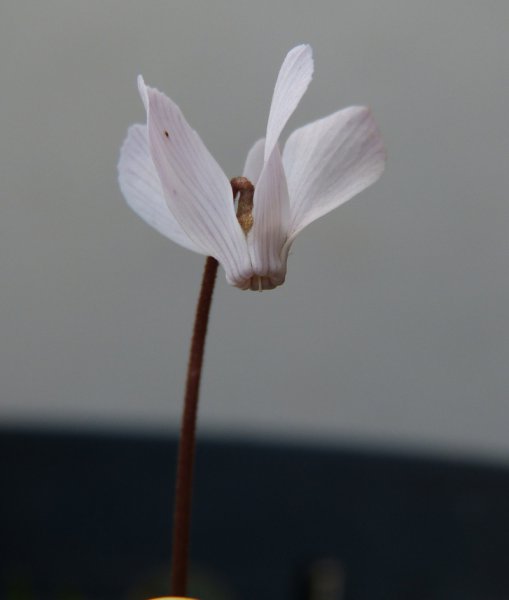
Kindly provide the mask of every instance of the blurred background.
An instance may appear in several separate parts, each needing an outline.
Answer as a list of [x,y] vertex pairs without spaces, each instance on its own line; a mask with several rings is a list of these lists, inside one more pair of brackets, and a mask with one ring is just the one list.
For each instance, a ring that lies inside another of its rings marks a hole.
[[175,99],[228,175],[240,175],[248,148],[264,133],[274,82],[285,53],[303,40],[314,47],[315,77],[288,128],[292,129],[350,104],[370,104],[381,129],[390,156],[385,176],[377,185],[304,231],[295,244],[286,285],[271,294],[240,293],[220,279],[211,323],[200,425],[202,431],[379,442],[418,445],[432,450],[482,453],[509,460],[509,368],[509,234],[509,72],[508,4],[504,2],[369,2],[153,2],[1,2],[0,67],[4,84],[0,109],[0,236],[1,418],[5,422],[174,430],[178,419],[188,343],[203,259],[161,237],[127,209],[116,182],[116,161],[128,125],[146,119],[136,86],[137,73]]
[[505,473],[509,459],[509,318],[509,115],[509,4],[503,0],[380,1],[364,0],[164,2],[47,0],[43,2],[3,0],[0,4],[0,71],[3,83],[0,105],[0,421],[5,431],[58,431],[169,439],[177,432],[189,340],[203,259],[161,237],[128,209],[117,186],[116,162],[128,125],[146,119],[136,88],[136,75],[172,96],[230,178],[241,174],[247,150],[264,132],[277,71],[287,51],[301,41],[313,45],[316,71],[311,86],[287,127],[288,131],[351,104],[369,104],[388,148],[387,172],[376,185],[304,231],[295,242],[284,287],[259,295],[230,288],[220,273],[212,314],[199,423],[201,437],[233,442],[321,446],[325,452],[343,447],[395,456],[426,455],[434,460],[494,464]]

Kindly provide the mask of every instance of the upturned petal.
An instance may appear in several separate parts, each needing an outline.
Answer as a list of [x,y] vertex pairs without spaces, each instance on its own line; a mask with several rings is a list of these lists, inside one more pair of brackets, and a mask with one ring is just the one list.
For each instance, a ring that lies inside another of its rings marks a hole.
[[140,76],[139,81],[140,94],[147,110],[147,123],[150,154],[161,183],[168,207],[182,229],[201,251],[214,257],[220,262],[225,270],[227,281],[235,285],[248,279],[251,268],[246,240],[235,214],[230,183],[220,167],[208,151],[199,136],[188,124],[177,105],[156,89],[146,86]]
[[120,187],[128,204],[139,216],[163,235],[180,245],[196,252],[202,253],[202,249],[193,242],[183,230],[170,211],[165,199],[160,180],[149,152],[147,129],[145,125],[137,124],[130,127],[125,141],[121,149],[118,170]]
[[290,198],[290,222],[287,248],[291,244],[296,235],[309,224],[342,204],[375,182],[383,172],[385,165],[385,152],[380,135],[369,109],[362,107],[349,107],[298,129],[289,137],[283,152],[283,162],[287,178]]
[[273,150],[285,125],[297,106],[305,92],[312,78],[313,68],[312,48],[308,45],[299,45],[291,50],[286,56],[279,72],[274,91],[269,114],[266,137],[264,160],[267,161]]
[[258,140],[248,154],[243,174],[255,184],[253,215],[253,226],[248,235],[249,252],[254,273],[250,281],[250,289],[271,289],[283,283],[286,275],[286,255],[283,251],[288,232],[290,214],[287,182],[278,145],[278,139],[284,127],[306,90],[312,78],[313,64],[311,46],[301,45],[292,49],[286,56],[280,69],[275,86],[269,114],[265,141]]

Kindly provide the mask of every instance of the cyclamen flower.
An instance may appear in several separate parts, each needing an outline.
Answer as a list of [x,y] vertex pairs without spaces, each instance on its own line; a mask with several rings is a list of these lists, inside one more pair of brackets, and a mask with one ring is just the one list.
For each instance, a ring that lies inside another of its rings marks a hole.
[[312,51],[309,45],[299,45],[288,53],[279,72],[271,104],[265,138],[257,141],[248,153],[243,174],[254,186],[253,203],[243,207],[244,219],[236,214],[231,184],[196,132],[190,127],[176,104],[156,89],[146,86],[141,75],[138,79],[139,91],[147,113],[147,125],[131,125],[122,148],[118,167],[120,187],[130,207],[142,218],[165,236],[190,250],[215,257],[224,268],[227,282],[241,289],[272,289],[284,283],[289,250],[297,234],[310,223],[342,204],[375,182],[384,170],[385,154],[380,135],[368,108],[355,106],[341,110],[298,129],[290,135],[281,154],[278,142],[281,132],[309,85],[313,71]]

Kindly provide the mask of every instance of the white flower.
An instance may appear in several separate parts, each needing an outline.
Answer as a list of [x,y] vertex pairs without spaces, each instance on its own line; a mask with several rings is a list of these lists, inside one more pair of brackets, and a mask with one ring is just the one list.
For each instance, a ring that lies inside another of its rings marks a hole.
[[368,109],[364,107],[349,107],[298,129],[291,134],[281,155],[278,142],[281,132],[305,92],[312,77],[313,61],[310,45],[299,45],[288,53],[279,72],[272,100],[265,138],[256,142],[248,154],[243,173],[255,186],[251,228],[240,226],[235,210],[230,182],[195,131],[189,126],[178,106],[158,90],[148,87],[140,76],[137,84],[147,113],[147,125],[131,125],[122,148],[118,167],[120,187],[128,203],[137,214],[161,233],[175,242],[198,253],[215,257],[224,268],[227,282],[242,289],[272,289],[284,282],[289,249],[298,233],[309,224],[345,202],[376,181],[384,170],[385,156],[380,135]]

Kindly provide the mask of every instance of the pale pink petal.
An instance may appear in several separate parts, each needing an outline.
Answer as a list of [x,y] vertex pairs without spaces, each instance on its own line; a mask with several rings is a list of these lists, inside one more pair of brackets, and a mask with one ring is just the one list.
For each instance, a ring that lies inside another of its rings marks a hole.
[[264,161],[264,153],[265,139],[260,139],[253,145],[248,154],[242,174],[245,178],[246,177],[255,187],[262,170]]
[[283,129],[305,92],[312,78],[313,70],[312,48],[308,45],[299,45],[291,50],[287,55],[279,72],[274,91],[268,120],[264,158],[267,160],[276,144]]
[[150,153],[160,180],[169,209],[189,238],[207,254],[213,256],[222,264],[229,282],[243,281],[250,269],[250,263],[246,240],[235,214],[231,186],[227,178],[198,135],[187,123],[178,106],[158,90],[146,86],[140,76],[139,81],[140,93],[148,109],[147,122]]
[[166,203],[159,178],[149,152],[148,144],[147,129],[145,125],[138,124],[130,127],[126,139],[122,145],[118,167],[118,173],[120,188],[128,204],[139,216],[163,235],[180,245],[196,252],[202,253],[201,249],[189,239],[171,213]]
[[255,188],[253,204],[253,226],[248,235],[248,239],[252,265],[254,273],[259,276],[266,276],[274,286],[283,283],[286,271],[286,255],[282,256],[281,252],[287,236],[289,221],[289,206],[288,191],[280,153],[277,144],[264,166]]
[[380,135],[369,109],[362,107],[349,107],[298,129],[289,138],[283,151],[283,162],[287,177],[290,200],[290,221],[288,246],[305,226],[339,206],[375,182],[383,172],[385,165],[385,152]]

